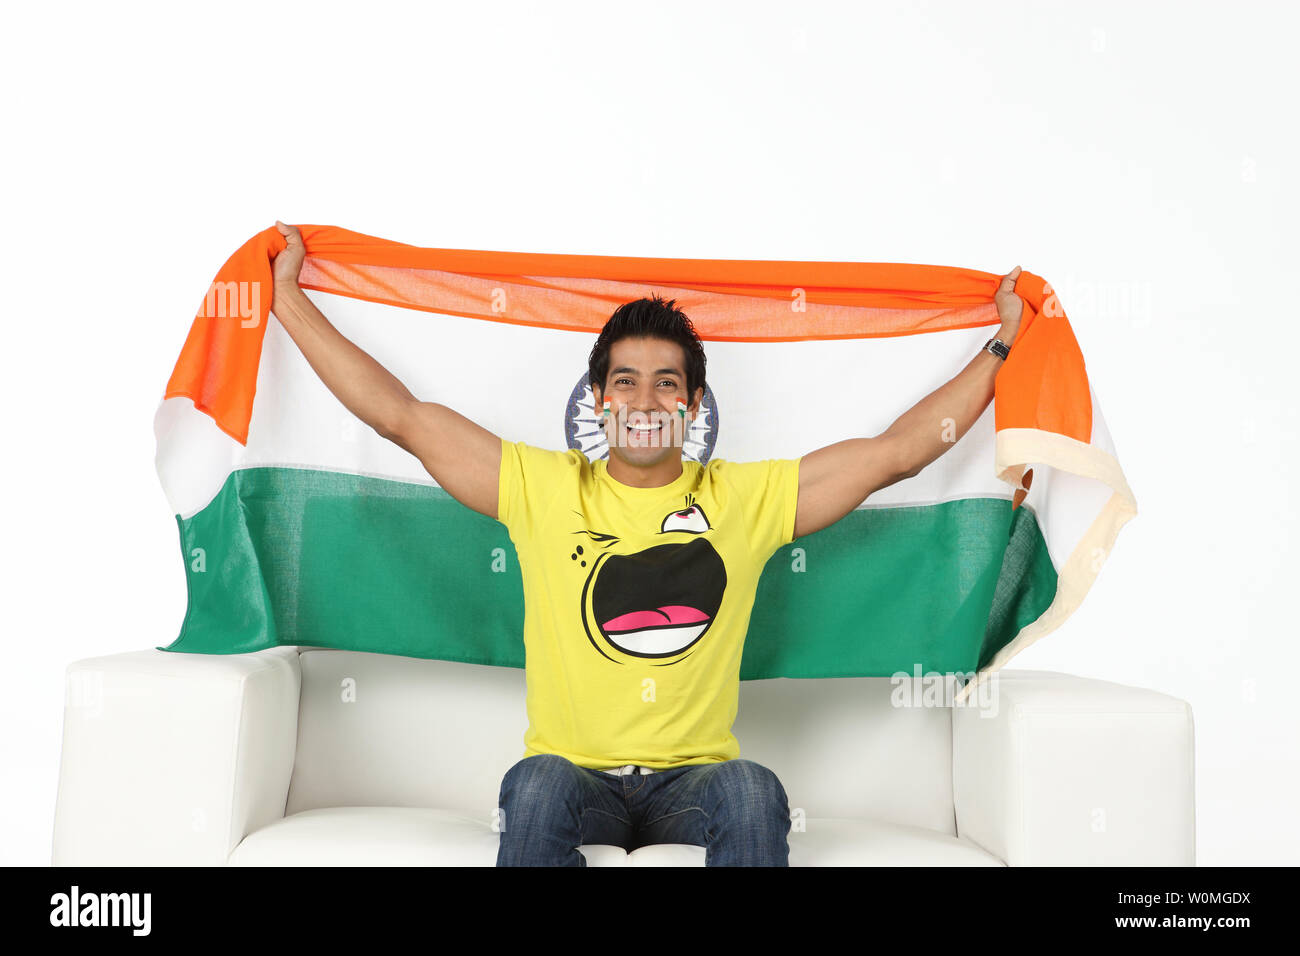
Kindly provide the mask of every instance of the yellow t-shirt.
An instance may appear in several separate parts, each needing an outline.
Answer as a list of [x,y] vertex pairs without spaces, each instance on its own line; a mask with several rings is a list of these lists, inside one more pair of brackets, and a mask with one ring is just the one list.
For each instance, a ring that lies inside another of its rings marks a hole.
[[524,638],[528,720],[524,757],[552,752],[593,770],[636,764],[658,769],[736,759],[740,745],[731,731],[737,712],[741,658],[757,584],[765,564],[777,549],[793,540],[800,459],[772,459],[742,463],[713,459],[706,466],[684,458],[682,475],[660,488],[635,488],[610,477],[605,459],[591,463],[580,450],[554,451],[503,439],[498,509],[519,557],[525,604]]

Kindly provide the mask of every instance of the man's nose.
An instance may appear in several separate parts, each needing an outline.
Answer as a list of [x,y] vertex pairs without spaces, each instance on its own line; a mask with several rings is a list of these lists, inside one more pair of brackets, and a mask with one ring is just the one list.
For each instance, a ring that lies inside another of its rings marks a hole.
[[656,403],[647,403],[643,405],[629,405],[628,410],[629,414],[650,418],[657,414],[664,414],[668,411]]

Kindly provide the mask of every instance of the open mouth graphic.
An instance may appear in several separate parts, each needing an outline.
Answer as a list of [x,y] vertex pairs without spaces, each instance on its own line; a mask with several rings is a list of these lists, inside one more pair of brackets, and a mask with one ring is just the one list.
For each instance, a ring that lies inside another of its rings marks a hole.
[[592,613],[602,635],[613,647],[629,655],[643,657],[665,657],[685,651],[702,637],[717,614],[726,583],[725,566],[713,546],[703,538],[684,544],[659,545],[634,554],[609,556],[598,569],[592,601]]
[[617,642],[627,651],[645,654],[672,653],[687,646],[700,636],[711,620],[711,616],[696,608],[685,606],[665,606],[653,610],[633,611],[603,623],[600,628],[612,642]]

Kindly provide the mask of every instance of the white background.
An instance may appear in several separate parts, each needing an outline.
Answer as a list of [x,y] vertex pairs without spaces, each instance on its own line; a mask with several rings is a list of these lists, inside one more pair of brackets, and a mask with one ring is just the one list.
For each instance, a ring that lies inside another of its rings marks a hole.
[[1072,322],[1139,508],[1080,611],[1010,666],[1057,670],[1149,687],[1189,700],[1195,710],[1198,863],[1300,863],[1297,815],[1296,596],[1297,169],[1295,15],[1280,3],[721,4],[669,4],[432,4],[8,5],[0,44],[3,91],[3,446],[3,732],[0,863],[48,864],[60,750],[64,667],[73,660],[166,644],[177,634],[187,598],[175,523],[154,472],[152,418],[202,294],[226,257],[273,220],[329,224],[420,246],[643,256],[922,262],[1005,272],[1017,264],[1052,281]]

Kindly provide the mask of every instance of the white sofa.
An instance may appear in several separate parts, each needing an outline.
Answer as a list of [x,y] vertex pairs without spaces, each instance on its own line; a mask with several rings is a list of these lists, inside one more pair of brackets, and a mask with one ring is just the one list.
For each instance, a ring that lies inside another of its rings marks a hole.
[[[523,754],[525,684],[523,670],[305,647],[284,647],[243,655],[180,654],[151,649],[77,661],[69,666],[52,860],[55,865],[494,865],[499,836],[493,825],[501,777]],[[1154,691],[1061,674],[1004,670],[995,676],[993,706],[899,706],[889,678],[742,681],[736,732],[743,756],[773,769],[784,784],[792,811],[790,865],[1194,865],[1194,763],[1192,714],[1186,702]],[[697,846],[659,845],[628,852],[608,845],[580,847],[588,865],[703,865],[705,850]]]

